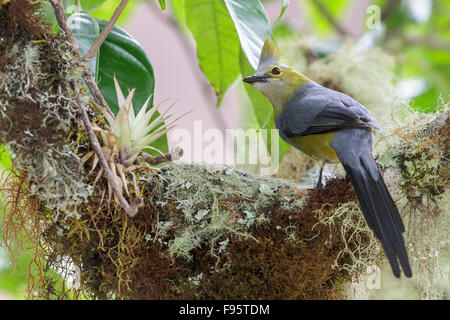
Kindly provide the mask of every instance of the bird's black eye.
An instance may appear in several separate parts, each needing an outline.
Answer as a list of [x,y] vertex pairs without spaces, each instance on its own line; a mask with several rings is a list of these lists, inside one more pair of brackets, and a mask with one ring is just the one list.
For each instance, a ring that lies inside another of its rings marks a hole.
[[282,72],[280,67],[276,66],[273,66],[270,72],[272,72],[270,73],[276,76],[281,76]]

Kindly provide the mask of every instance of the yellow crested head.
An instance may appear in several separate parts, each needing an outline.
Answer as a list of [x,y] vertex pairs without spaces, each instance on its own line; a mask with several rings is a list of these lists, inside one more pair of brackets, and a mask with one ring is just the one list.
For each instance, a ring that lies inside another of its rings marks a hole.
[[265,41],[261,52],[260,59],[260,64],[268,62],[268,61],[277,62],[281,59],[282,55],[278,47],[274,41],[269,37],[267,37]]
[[274,41],[268,37],[265,41],[260,56],[259,64],[254,74],[243,79],[244,82],[251,84],[264,95],[268,98],[274,107],[275,115],[276,116],[280,113],[283,107],[305,83],[310,82],[310,79],[283,63],[281,53]]

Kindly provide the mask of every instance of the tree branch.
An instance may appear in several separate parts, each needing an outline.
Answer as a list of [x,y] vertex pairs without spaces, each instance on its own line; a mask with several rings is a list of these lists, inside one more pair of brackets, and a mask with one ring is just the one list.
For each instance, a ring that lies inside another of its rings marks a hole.
[[93,130],[85,108],[80,99],[79,102],[81,109],[82,119],[87,131],[92,145],[99,159],[102,168],[107,176],[108,182],[112,189],[119,202],[120,206],[124,209],[129,216],[132,217],[137,213],[137,207],[130,207],[130,206],[123,196],[122,191],[117,184],[114,176],[101,150],[101,147],[97,138]]
[[111,31],[115,24],[117,20],[126,6],[129,0],[122,0],[120,4],[119,4],[110,20],[99,36],[89,50],[84,57],[84,59],[86,62],[90,60],[95,54],[103,43]]
[[[66,36],[71,44],[71,49],[74,55],[82,60],[82,57],[76,41],[74,37],[72,32],[68,26],[67,19],[63,5],[61,0],[50,0],[51,5],[52,4],[56,18],[60,27],[64,32]],[[114,115],[109,107],[106,102],[92,75],[92,74],[89,68],[83,72],[83,76],[93,96],[95,101],[101,106],[106,109],[109,114],[114,118]]]
[[[135,206],[131,207],[124,198],[122,192],[116,182],[116,180],[101,150],[101,147],[90,123],[85,106],[79,98],[78,100],[81,111],[82,120],[88,133],[92,147],[99,158],[100,164],[106,175],[108,182],[112,189],[121,206],[131,218],[133,216],[137,213],[137,207]],[[71,45],[71,49],[76,57],[81,58],[81,54],[72,32],[68,26],[65,11],[61,0],[50,0],[54,10],[59,26],[65,33]],[[91,77],[85,80],[89,83],[88,79],[91,79],[95,85],[95,88],[99,91],[92,77],[90,70],[86,71]],[[99,96],[103,99],[103,96],[99,92]],[[113,113],[107,108],[111,114]]]
[[313,4],[314,3],[317,8],[325,18],[335,29],[341,36],[350,36],[350,35],[347,30],[344,29],[334,18],[329,12],[320,0],[312,0]]

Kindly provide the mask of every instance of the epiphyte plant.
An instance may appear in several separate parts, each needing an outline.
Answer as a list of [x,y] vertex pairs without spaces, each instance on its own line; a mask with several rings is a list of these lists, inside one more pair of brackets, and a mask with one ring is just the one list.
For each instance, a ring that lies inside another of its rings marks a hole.
[[[167,114],[176,103],[172,103],[163,113],[157,113],[161,104],[155,105],[148,108],[148,104],[151,98],[151,94],[147,99],[136,116],[132,101],[135,89],[131,90],[126,99],[115,76],[114,81],[119,110],[115,118],[107,112],[103,111],[104,116],[107,121],[106,130],[93,123],[93,130],[100,133],[102,144],[102,152],[110,167],[115,179],[121,190],[125,189],[127,196],[131,197],[128,187],[127,175],[131,175],[133,181],[134,191],[140,203],[139,190],[136,180],[135,170],[143,166],[137,161],[137,157],[147,149],[153,150],[163,155],[162,151],[152,146],[155,141],[174,127],[174,122],[184,115],[171,120],[173,115]],[[93,173],[99,162],[99,158],[93,149],[82,158],[83,164],[93,156],[93,162],[89,174]],[[102,175],[104,169],[100,168],[94,181],[94,186]],[[108,205],[112,196],[112,189],[108,182]]]

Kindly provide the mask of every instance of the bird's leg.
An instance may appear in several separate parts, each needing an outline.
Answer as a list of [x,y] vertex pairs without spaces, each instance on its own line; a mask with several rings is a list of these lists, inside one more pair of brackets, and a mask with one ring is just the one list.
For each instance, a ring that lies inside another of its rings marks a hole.
[[318,180],[316,186],[316,188],[320,188],[323,189],[324,187],[323,183],[322,182],[323,168],[324,170],[325,162],[323,161],[321,161],[320,164],[321,167],[320,168]]

